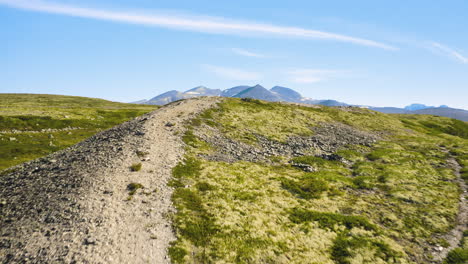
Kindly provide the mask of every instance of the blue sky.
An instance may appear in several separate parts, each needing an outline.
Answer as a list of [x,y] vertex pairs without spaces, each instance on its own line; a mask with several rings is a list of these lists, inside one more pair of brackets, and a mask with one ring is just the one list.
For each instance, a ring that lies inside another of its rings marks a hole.
[[461,0],[435,1],[374,1],[315,1],[309,0],[271,1],[251,1],[179,0],[165,1],[143,0],[0,0],[0,92],[61,94],[94,97],[126,102],[152,97],[167,90],[186,90],[199,85],[223,89],[238,85],[254,85],[258,83],[268,88],[279,85],[292,88],[313,99],[334,99],[348,103],[379,106],[403,106],[412,103],[424,103],[430,105],[446,104],[452,107],[468,109],[468,1]]

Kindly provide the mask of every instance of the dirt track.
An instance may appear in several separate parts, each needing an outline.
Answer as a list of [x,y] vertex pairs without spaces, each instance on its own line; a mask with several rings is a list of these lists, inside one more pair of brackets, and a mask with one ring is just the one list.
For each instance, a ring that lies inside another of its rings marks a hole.
[[[181,159],[184,153],[183,144],[180,137],[183,132],[183,124],[205,109],[214,105],[218,99],[210,98],[198,98],[173,103],[153,112],[98,134],[70,148],[40,159],[15,167],[13,172],[5,173],[0,178],[0,263],[170,263],[167,253],[169,242],[175,239],[168,217],[172,210],[171,198],[172,190],[166,185],[171,175],[171,170]],[[127,186],[132,183],[141,184],[144,188],[138,189],[132,196]],[[140,171],[132,172],[129,167],[136,163],[143,163]]]

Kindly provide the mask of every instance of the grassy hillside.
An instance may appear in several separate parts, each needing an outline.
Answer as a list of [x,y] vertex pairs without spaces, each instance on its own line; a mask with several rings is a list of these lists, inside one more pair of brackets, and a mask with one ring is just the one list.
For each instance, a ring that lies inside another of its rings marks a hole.
[[[459,204],[460,189],[454,167],[447,161],[455,159],[462,165],[461,174],[467,179],[468,147],[468,124],[447,118],[427,116],[389,115],[356,108],[304,107],[278,103],[268,103],[256,100],[225,99],[218,107],[207,111],[189,125],[183,140],[187,143],[187,153],[184,161],[174,168],[172,185],[175,189],[173,200],[178,212],[172,216],[178,237],[169,250],[172,261],[178,263],[430,263],[436,246],[446,247],[445,234],[454,227]],[[448,263],[464,263],[467,251],[461,248],[450,254],[455,260],[447,259]]]
[[0,94],[0,170],[5,169],[11,166],[46,155],[74,144],[98,132],[155,109],[155,106],[127,104],[111,102],[107,100],[70,96],[27,94]]
[[[183,139],[188,148],[183,161],[174,168],[171,184],[174,188],[173,201],[178,211],[173,215],[166,215],[172,219],[177,236],[169,251],[172,261],[178,263],[428,263],[439,254],[436,248],[448,246],[446,233],[455,227],[461,193],[457,173],[468,182],[468,123],[447,118],[421,115],[389,115],[358,108],[332,108],[321,106],[308,107],[246,99],[233,99],[229,98],[191,122]],[[0,94],[0,170],[48,154],[76,143],[100,131],[152,110],[154,106],[115,103],[103,100],[78,97],[46,95]],[[460,248],[450,251],[445,263],[466,263],[468,259],[467,231]],[[454,165],[455,160],[461,168]]]

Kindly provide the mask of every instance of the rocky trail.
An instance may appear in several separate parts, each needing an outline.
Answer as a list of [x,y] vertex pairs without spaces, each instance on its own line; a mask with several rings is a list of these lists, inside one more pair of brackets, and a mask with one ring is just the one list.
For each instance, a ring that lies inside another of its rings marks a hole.
[[[171,200],[172,189],[167,185],[172,169],[183,157],[184,151],[181,136],[185,130],[183,124],[202,111],[216,104],[218,99],[210,98],[198,98],[173,103],[150,113],[98,134],[72,147],[37,160],[22,164],[2,173],[0,180],[0,263],[169,263],[167,248],[170,242],[175,239],[169,217],[173,211]],[[129,168],[135,164],[134,171]],[[137,164],[141,164],[140,171]]]
[[[468,205],[466,201],[466,198],[468,194],[468,187],[464,180],[461,177],[460,173],[461,167],[459,163],[451,156],[447,161],[447,165],[452,168],[454,172],[457,177],[456,181],[459,185],[461,190],[459,204],[459,211],[456,219],[456,223],[452,230],[447,233],[439,238],[441,238],[448,242],[449,247],[444,247],[437,245],[433,248],[431,254],[433,257],[433,263],[441,263],[447,256],[450,251],[460,246],[460,244],[463,238],[463,232],[468,229]],[[445,149],[444,152],[449,153]]]

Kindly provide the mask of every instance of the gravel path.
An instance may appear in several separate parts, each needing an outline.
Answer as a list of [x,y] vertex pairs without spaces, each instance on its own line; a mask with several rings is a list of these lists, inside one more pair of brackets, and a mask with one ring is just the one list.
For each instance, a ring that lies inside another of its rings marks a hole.
[[[171,176],[171,170],[183,157],[184,151],[181,136],[184,131],[183,124],[202,111],[214,105],[218,99],[210,98],[196,98],[170,104],[153,112],[98,134],[72,147],[37,160],[14,167],[12,171],[4,173],[0,176],[0,263],[169,263],[167,248],[170,242],[175,239],[171,226],[169,217],[173,211],[171,200],[172,189],[166,185]],[[130,171],[130,165],[142,163],[141,171]],[[132,191],[132,182],[134,187],[144,187]]]
[[460,242],[462,241],[463,237],[463,232],[468,229],[468,202],[467,204],[466,199],[468,192],[468,187],[464,180],[461,177],[460,173],[461,167],[457,161],[451,156],[447,161],[448,165],[453,169],[455,174],[457,178],[456,182],[460,185],[461,193],[460,195],[459,210],[454,228],[440,238],[444,239],[448,242],[449,246],[447,247],[436,246],[433,250],[432,254],[433,258],[433,263],[441,263],[447,256],[450,251],[460,246]]

